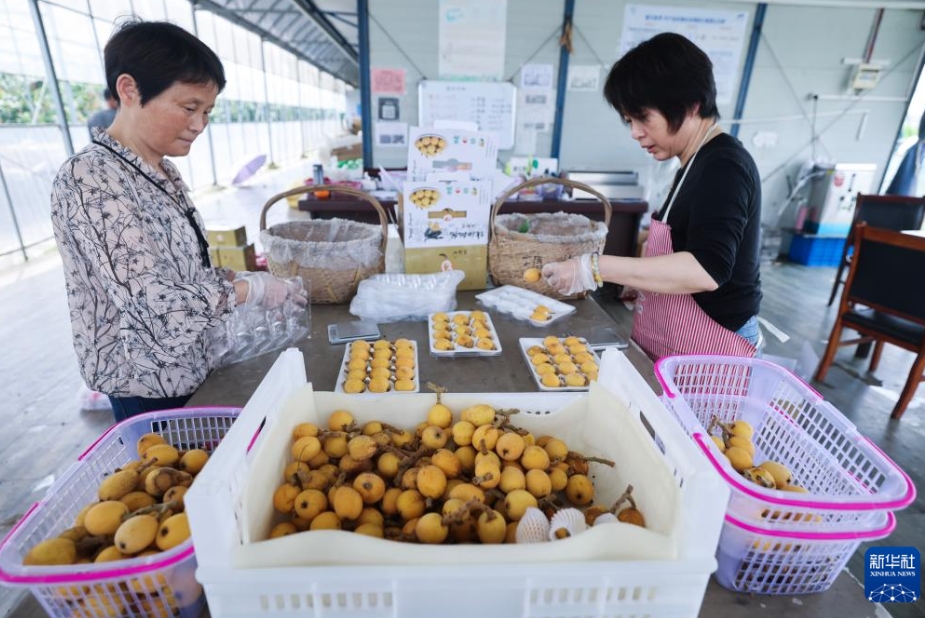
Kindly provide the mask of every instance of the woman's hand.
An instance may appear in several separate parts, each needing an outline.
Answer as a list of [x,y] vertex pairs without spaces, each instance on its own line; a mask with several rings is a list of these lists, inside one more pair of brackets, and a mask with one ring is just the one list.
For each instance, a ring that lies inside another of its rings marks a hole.
[[267,309],[271,309],[283,304],[286,300],[291,299],[298,305],[303,306],[307,304],[307,293],[297,279],[284,280],[264,272],[248,272],[246,273],[238,273],[242,280],[247,282],[248,286],[247,294],[244,303],[246,307],[261,307]]
[[582,292],[597,289],[598,285],[594,279],[591,263],[591,254],[584,255],[559,262],[543,265],[542,274],[548,284],[562,295],[569,296]]

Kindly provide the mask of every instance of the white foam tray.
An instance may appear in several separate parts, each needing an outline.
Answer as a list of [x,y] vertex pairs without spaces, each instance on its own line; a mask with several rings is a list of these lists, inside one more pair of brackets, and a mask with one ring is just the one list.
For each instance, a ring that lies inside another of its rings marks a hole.
[[[549,387],[542,383],[542,377],[536,370],[527,351],[530,347],[537,346],[544,347],[544,338],[521,338],[519,341],[520,348],[524,359],[537,386],[540,390],[550,392],[575,391],[587,391],[590,387],[590,380],[587,385],[580,387],[569,386]],[[586,339],[579,337],[577,338],[588,347],[587,352],[592,355],[594,361],[600,368],[601,360],[597,353],[591,348]],[[566,338],[559,338],[560,343]]]
[[[452,339],[455,348],[451,350],[440,350],[435,347],[436,339],[434,338],[433,323],[433,319],[436,313],[429,313],[427,323],[430,353],[435,356],[444,357],[468,357],[497,356],[502,354],[502,348],[497,330],[494,325],[488,312],[484,312],[487,318],[486,326],[491,331],[491,338],[496,348],[489,350],[485,350],[477,347],[467,348],[456,344],[456,335],[454,332]],[[451,324],[454,316],[461,314],[471,317],[472,311],[453,311],[451,312],[444,312],[448,317]],[[474,343],[478,343],[478,338],[474,337]]]
[[[349,395],[358,396],[376,397],[385,395],[396,394],[402,394],[416,392],[420,392],[420,380],[418,350],[417,341],[410,340],[414,353],[414,375],[413,377],[414,389],[410,391],[395,391],[393,387],[385,393],[372,393],[368,389],[361,393],[349,393]],[[334,392],[347,394],[344,390],[344,384],[348,370],[348,365],[350,358],[351,343],[345,346],[344,355],[338,375]],[[375,342],[370,342],[371,347]],[[367,385],[369,379],[367,375]],[[391,340],[390,343],[395,344]]]
[[[575,307],[552,298],[527,289],[511,285],[506,285],[475,295],[479,300],[488,307],[500,312],[509,314],[518,319],[527,321],[536,326],[546,326],[576,311]],[[542,305],[550,309],[550,319],[545,321],[534,320],[530,317],[537,305]]]

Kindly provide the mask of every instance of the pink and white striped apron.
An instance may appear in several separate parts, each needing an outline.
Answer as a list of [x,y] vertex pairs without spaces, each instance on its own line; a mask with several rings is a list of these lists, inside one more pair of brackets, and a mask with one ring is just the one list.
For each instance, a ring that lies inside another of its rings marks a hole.
[[[675,354],[707,354],[752,357],[757,349],[744,338],[720,325],[704,312],[690,294],[664,294],[639,290],[635,305],[632,339],[653,359]],[[700,148],[715,128],[715,123],[708,132],[690,161],[675,190],[661,221],[652,219],[644,257],[674,254],[670,227],[665,221],[683,182]]]

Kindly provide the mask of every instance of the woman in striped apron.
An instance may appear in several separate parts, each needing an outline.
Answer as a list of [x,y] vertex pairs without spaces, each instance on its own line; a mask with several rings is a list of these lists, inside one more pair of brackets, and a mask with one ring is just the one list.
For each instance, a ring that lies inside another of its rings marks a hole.
[[630,128],[632,137],[659,162],[678,156],[681,165],[664,205],[653,217],[643,258],[585,255],[545,266],[542,273],[550,285],[565,295],[595,289],[605,282],[621,284],[638,290],[632,338],[653,358],[674,354],[754,355],[759,337],[757,318],[761,297],[759,261],[760,245],[760,179],[753,159],[737,139],[723,132],[719,124],[712,64],[706,54],[681,35],[664,32],[632,49],[615,64],[605,84],[604,95]]

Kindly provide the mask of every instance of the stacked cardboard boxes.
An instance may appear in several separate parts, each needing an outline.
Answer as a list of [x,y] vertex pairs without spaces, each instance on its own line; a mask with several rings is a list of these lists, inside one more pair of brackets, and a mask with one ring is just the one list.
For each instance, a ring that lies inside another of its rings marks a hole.
[[207,238],[213,266],[228,268],[234,271],[252,271],[257,270],[255,248],[253,243],[247,243],[246,227],[241,226],[236,228],[226,229],[213,229],[207,230]]

